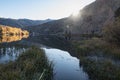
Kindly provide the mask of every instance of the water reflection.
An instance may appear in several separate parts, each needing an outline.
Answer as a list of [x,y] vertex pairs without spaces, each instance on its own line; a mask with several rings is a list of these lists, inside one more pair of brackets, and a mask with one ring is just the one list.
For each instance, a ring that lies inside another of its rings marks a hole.
[[30,36],[28,35],[4,35],[0,36],[0,63],[6,63],[10,61],[13,61],[21,54],[27,49],[27,46],[23,45],[24,44],[19,44],[20,40],[21,42],[23,38],[27,38]]
[[30,36],[28,35],[12,35],[6,36],[8,35],[4,35],[0,36],[0,43],[3,43],[8,42],[6,43],[10,42],[19,41],[23,39],[24,38],[28,38]]
[[[71,56],[70,52],[71,53],[74,52],[71,47],[71,45],[68,41],[63,38],[55,36],[33,36],[31,37],[30,37],[26,39],[24,39],[20,41],[9,43],[2,43],[0,50],[0,63],[4,63],[10,61],[10,60],[12,61],[16,59],[20,54],[26,50],[27,49],[23,47],[19,48],[15,48],[17,47],[14,45],[19,44],[17,43],[24,45],[22,44],[29,46],[34,45],[39,47],[45,50],[45,52],[48,58],[48,60],[53,61],[54,66],[54,70],[53,71],[55,75],[54,76],[54,80],[89,80],[88,77],[88,75],[83,71],[82,67],[79,66],[80,62],[76,57]],[[4,49],[3,47],[4,45]]]
[[5,63],[10,61],[14,61],[18,56],[26,50],[25,48],[21,48],[11,47],[4,47],[6,48],[1,48],[0,51],[0,63]]
[[58,49],[48,48],[50,49],[44,48],[42,49],[44,49],[49,60],[53,62],[54,66],[54,69],[53,69],[55,76],[54,74],[54,79],[52,80],[89,80],[88,77],[88,75],[84,72],[82,67],[79,66],[79,62],[80,62],[76,57],[72,57],[67,51],[63,51]]
[[42,36],[31,36],[28,38],[26,40],[25,44],[29,43],[27,44],[31,45],[29,44],[37,45],[38,46],[42,44],[42,45],[47,46],[53,48],[55,48],[60,49],[65,51],[72,52],[73,50],[73,48],[71,48],[72,46],[69,41],[68,41],[61,37],[57,36],[52,36],[48,35],[50,36],[40,35]]

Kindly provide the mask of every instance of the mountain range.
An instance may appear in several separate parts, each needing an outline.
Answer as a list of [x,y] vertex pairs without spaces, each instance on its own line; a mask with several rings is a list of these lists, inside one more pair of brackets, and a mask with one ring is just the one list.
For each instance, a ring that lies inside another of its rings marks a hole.
[[1,25],[5,25],[14,27],[18,27],[23,28],[27,26],[33,26],[42,24],[47,22],[54,21],[50,19],[42,20],[37,20],[23,19],[16,19],[4,18],[0,18],[0,23]]
[[[28,29],[34,30],[33,31],[41,33],[50,34],[50,33],[53,34],[63,33],[66,29],[68,29],[74,34],[90,34],[94,32],[96,34],[100,34],[98,35],[102,34],[102,29],[108,24],[114,21],[115,16],[115,12],[120,8],[120,0],[96,0],[96,1],[88,5],[81,10],[80,11],[77,17],[71,16],[69,16],[69,17],[54,21],[45,23],[40,25],[35,26],[36,28],[32,27]],[[69,27],[69,28],[67,27],[68,25]],[[35,29],[32,29],[33,28]]]
[[63,33],[67,30],[71,31],[72,34],[90,34],[94,32],[96,34],[102,34],[102,29],[108,24],[114,21],[116,10],[117,12],[120,8],[120,0],[96,0],[96,1],[88,5],[81,10],[80,9],[79,13],[77,17],[72,16],[72,15],[68,17],[57,20],[43,20],[45,21],[38,20],[32,21],[34,20],[20,19],[17,20],[13,19],[8,19],[0,18],[0,24],[5,25],[19,27],[21,27],[28,30],[28,31],[35,32],[43,34],[59,34]]

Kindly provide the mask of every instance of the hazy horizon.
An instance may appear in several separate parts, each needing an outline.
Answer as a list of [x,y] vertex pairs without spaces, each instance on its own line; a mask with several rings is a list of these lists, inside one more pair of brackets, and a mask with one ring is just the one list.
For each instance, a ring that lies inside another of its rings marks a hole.
[[38,20],[53,19],[58,19],[70,16],[71,14],[76,13],[81,9],[92,2],[96,0],[83,0],[85,1],[81,0],[41,0],[43,1],[39,0],[1,0],[0,5],[0,11],[1,9],[0,17],[6,18],[21,19],[27,19]]

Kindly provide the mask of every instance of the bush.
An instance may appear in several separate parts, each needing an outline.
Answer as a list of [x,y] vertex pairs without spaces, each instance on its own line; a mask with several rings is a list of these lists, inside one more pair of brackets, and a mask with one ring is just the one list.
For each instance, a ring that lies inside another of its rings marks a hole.
[[120,80],[120,70],[119,66],[114,65],[111,61],[107,60],[103,61],[95,61],[90,59],[84,58],[82,59],[81,60],[81,65],[82,65],[84,70],[87,72],[90,77],[91,80]]
[[111,43],[115,44],[120,45],[120,18],[118,18],[112,23],[111,23],[104,28],[103,31],[104,36],[105,40]]

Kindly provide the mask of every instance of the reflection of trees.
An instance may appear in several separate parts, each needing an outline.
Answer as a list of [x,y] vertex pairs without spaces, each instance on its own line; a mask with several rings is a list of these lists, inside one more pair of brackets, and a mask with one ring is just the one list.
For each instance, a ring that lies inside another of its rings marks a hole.
[[16,58],[17,57],[27,49],[23,48],[18,48],[12,47],[10,48],[1,48],[0,51],[0,61],[3,57],[5,59],[3,60],[9,61],[11,59],[12,60]]
[[21,40],[23,38],[28,38],[29,34],[30,33],[26,30],[22,30],[21,28],[17,28],[8,26],[0,25],[0,43],[5,42],[11,42]]
[[9,42],[18,41],[22,39],[23,38],[28,38],[30,36],[28,35],[10,35],[12,36],[8,35],[10,36],[5,35],[1,35],[3,36],[0,36],[0,43]]

